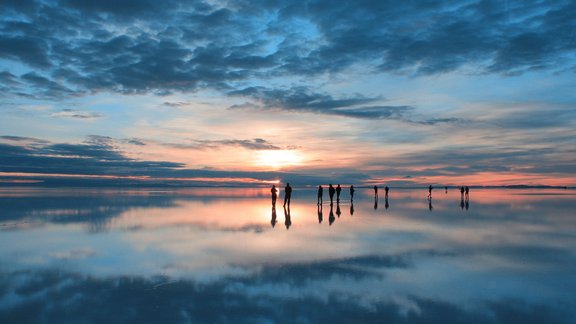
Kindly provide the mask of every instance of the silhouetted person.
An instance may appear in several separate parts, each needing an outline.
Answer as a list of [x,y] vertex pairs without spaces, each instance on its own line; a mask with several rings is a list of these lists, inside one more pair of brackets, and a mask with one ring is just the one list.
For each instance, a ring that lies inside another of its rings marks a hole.
[[271,189],[272,206],[275,207],[277,198],[277,189],[274,184]]
[[341,188],[340,184],[338,184],[335,190],[336,190],[337,202],[338,204],[340,200],[340,196],[342,188]]
[[429,185],[428,190],[429,191],[428,198],[431,199],[432,197],[432,192],[433,188],[432,185]]
[[355,190],[353,185],[351,185],[350,189],[350,193],[351,201],[353,201],[354,195]]
[[277,215],[275,205],[272,206],[271,223],[272,227],[276,227],[275,226],[277,222]]
[[329,191],[330,205],[333,205],[333,199],[335,192],[335,188],[331,185],[333,184],[329,184]]
[[292,188],[288,182],[285,188],[285,197],[283,206],[286,206],[286,204],[290,205],[292,190]]
[[461,197],[462,201],[464,198],[464,194],[465,190],[464,186],[461,186],[460,189]]
[[351,202],[350,209],[350,215],[353,216],[354,212],[354,206],[353,202]]
[[335,219],[333,211],[333,206],[331,203],[330,207],[329,218],[329,225],[331,226],[335,220]]
[[337,203],[336,215],[339,217],[337,218],[340,218],[341,212],[340,206],[338,202]]
[[387,200],[389,192],[389,188],[387,185],[385,188],[385,197]]
[[288,204],[288,208],[284,207],[285,223],[286,229],[288,230],[292,223],[291,224],[290,208]]
[[318,218],[319,224],[322,223],[323,219],[323,217],[322,204],[319,204],[318,207]]
[[469,188],[467,185],[465,188],[465,195],[466,199],[469,199]]
[[319,185],[318,190],[318,197],[317,204],[320,205],[323,203],[323,189],[321,185]]
[[379,198],[378,197],[378,187],[376,185],[372,188],[374,188],[374,191],[375,199]]
[[445,194],[447,194],[448,188],[449,187],[445,186]]
[[388,209],[389,207],[389,201],[387,195],[385,198],[385,209]]

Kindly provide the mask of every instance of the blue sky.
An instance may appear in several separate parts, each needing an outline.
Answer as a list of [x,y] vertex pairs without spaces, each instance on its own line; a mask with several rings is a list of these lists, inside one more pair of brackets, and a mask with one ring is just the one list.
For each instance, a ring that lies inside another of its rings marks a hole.
[[338,1],[133,1],[23,1],[3,1],[0,6],[0,181],[5,183],[73,181],[77,183],[105,182],[190,184],[294,182],[301,185],[334,182],[365,184],[394,184],[483,185],[526,184],[575,185],[576,63],[576,5],[571,1]]

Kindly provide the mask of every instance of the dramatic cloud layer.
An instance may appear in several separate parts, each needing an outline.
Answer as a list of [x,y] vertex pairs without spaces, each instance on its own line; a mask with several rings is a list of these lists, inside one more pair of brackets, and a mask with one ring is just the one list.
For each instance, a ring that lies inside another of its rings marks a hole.
[[372,70],[399,73],[433,74],[449,72],[461,68],[479,73],[517,74],[533,70],[574,68],[574,53],[576,42],[572,36],[576,24],[572,18],[576,8],[572,1],[543,2],[539,1],[494,1],[412,2],[400,4],[394,1],[346,1],[335,5],[329,1],[238,1],[226,3],[203,2],[185,3],[176,2],[130,1],[45,1],[3,2],[3,13],[0,19],[0,57],[33,68],[32,72],[22,73],[8,68],[2,75],[5,93],[41,97],[58,97],[105,91],[126,93],[145,92],[168,93],[174,91],[190,92],[205,87],[225,89],[255,77],[315,75],[336,72],[360,65]]

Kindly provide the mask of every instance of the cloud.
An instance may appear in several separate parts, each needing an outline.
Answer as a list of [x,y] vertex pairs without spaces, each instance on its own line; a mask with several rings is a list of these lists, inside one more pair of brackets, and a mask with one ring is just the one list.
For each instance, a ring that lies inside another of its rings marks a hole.
[[[576,8],[572,1],[547,2],[511,0],[499,3],[476,0],[464,2],[436,2],[359,1],[342,3],[336,7],[328,0],[303,1],[296,4],[290,1],[181,2],[127,1],[120,2],[83,0],[79,1],[3,1],[4,14],[0,14],[0,57],[4,62],[15,61],[35,71],[20,75],[22,69],[13,69],[6,63],[7,72],[34,88],[35,92],[22,93],[14,84],[5,86],[4,93],[44,98],[72,96],[98,92],[141,93],[168,94],[174,92],[192,92],[206,88],[228,92],[246,89],[246,83],[261,84],[272,77],[298,77],[340,72],[361,65],[370,72],[407,73],[415,76],[440,74],[461,69],[483,73],[513,75],[535,70],[559,70],[574,67],[572,54],[576,48],[572,33],[576,26],[571,14]],[[374,110],[337,112],[362,118],[375,115]],[[310,105],[307,109],[322,109]]]
[[55,112],[51,114],[51,117],[60,118],[67,118],[88,119],[95,119],[103,117],[101,114],[97,113],[71,109],[62,109],[61,111]]
[[361,96],[337,99],[327,94],[314,93],[306,87],[296,87],[288,89],[270,89],[263,87],[251,87],[227,93],[230,95],[247,97],[257,101],[253,106],[249,104],[232,106],[231,108],[240,108],[253,107],[263,109],[279,109],[291,111],[299,111],[333,115],[347,117],[369,119],[398,119],[414,108],[407,106],[381,106],[365,105],[381,100],[381,98],[369,98]]

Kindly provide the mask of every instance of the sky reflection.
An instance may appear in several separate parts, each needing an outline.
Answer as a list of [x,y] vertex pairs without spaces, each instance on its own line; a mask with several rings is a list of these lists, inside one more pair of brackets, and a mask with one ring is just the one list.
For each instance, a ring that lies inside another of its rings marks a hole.
[[[120,303],[139,310],[153,302],[169,314],[154,314],[160,319],[186,322],[186,318],[194,320],[224,321],[239,318],[243,321],[292,321],[275,306],[293,307],[307,321],[350,318],[362,321],[389,319],[394,322],[453,320],[456,315],[464,321],[502,322],[508,319],[542,322],[570,322],[576,302],[574,297],[576,260],[576,223],[573,218],[575,192],[568,190],[472,190],[469,210],[460,208],[460,193],[454,189],[433,191],[433,210],[429,210],[426,190],[391,190],[387,210],[382,193],[376,210],[372,189],[357,189],[354,202],[354,214],[346,190],[339,205],[334,204],[332,225],[329,202],[323,205],[321,223],[314,190],[295,188],[290,209],[290,225],[288,229],[282,204],[276,207],[276,225],[272,226],[272,208],[267,189],[242,189],[213,188],[176,191],[140,190],[8,191],[0,192],[0,321],[23,319],[22,309],[33,309],[46,319],[58,320],[58,316],[67,316],[63,305],[67,303],[80,319],[84,302],[91,301],[109,309],[119,307],[99,298],[141,298],[139,302],[124,300]],[[205,297],[226,310],[198,308]],[[118,320],[139,320],[146,312],[121,315]],[[239,309],[227,305],[227,300],[238,304]],[[158,302],[158,297],[172,301]]]

